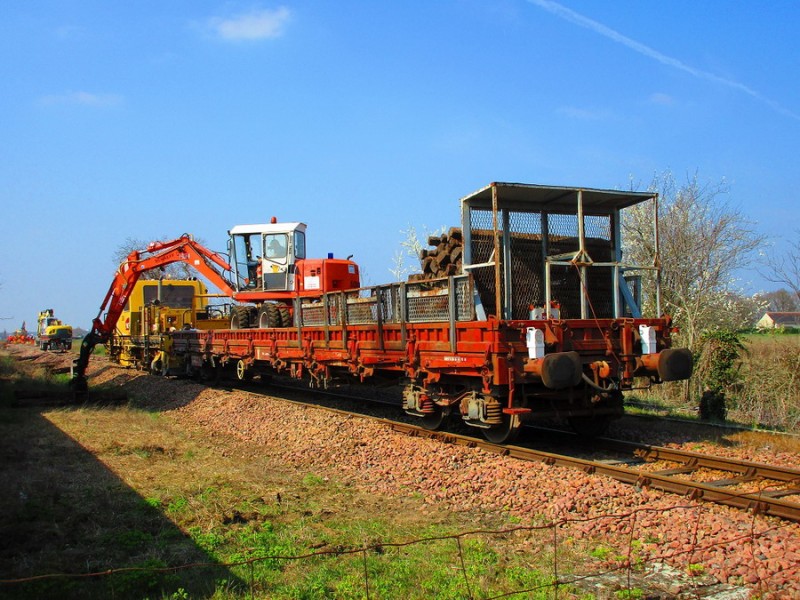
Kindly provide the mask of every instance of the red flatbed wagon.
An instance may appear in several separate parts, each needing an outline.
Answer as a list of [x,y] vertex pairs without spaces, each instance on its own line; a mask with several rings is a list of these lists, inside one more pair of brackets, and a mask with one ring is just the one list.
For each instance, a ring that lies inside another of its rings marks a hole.
[[[393,380],[403,387],[403,408],[431,428],[438,428],[447,414],[458,413],[467,424],[480,428],[491,441],[506,442],[514,437],[523,419],[565,418],[579,431],[596,435],[604,430],[610,419],[622,415],[622,392],[637,386],[689,378],[693,361],[687,349],[671,349],[671,320],[660,311],[657,225],[654,221],[653,262],[648,265],[628,265],[621,260],[621,210],[644,201],[658,202],[653,194],[572,188],[496,183],[462,199],[463,262],[458,276],[293,297],[281,327],[174,332],[170,360],[192,372],[231,368],[241,380],[257,374],[278,374],[307,379],[320,388],[343,379],[364,382]],[[643,299],[653,306],[655,316],[642,317]],[[649,283],[653,290],[643,292],[643,283]]]

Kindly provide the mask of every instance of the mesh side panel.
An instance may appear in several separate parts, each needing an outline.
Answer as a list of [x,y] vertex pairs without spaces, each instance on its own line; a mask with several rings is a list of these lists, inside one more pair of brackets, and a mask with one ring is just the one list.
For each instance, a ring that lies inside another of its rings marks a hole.
[[585,237],[598,238],[611,241],[611,220],[610,216],[604,215],[586,215],[584,218],[584,225]]
[[402,319],[402,315],[400,303],[400,286],[393,286],[389,289],[384,291],[382,300],[383,302],[385,313],[385,321],[388,322],[399,323]]
[[340,294],[328,295],[328,305],[327,324],[331,326],[341,325],[341,318],[344,313],[342,304],[344,299]]
[[574,266],[552,265],[551,270],[551,281],[553,292],[553,299],[558,301],[561,306],[561,318],[570,319],[581,319],[581,300],[585,293],[588,298],[588,307],[587,318],[608,318],[613,317],[613,307],[612,284],[613,267],[589,267],[585,273],[586,280],[582,285],[580,271]]
[[356,325],[365,325],[378,322],[378,299],[374,296],[361,296],[359,292],[355,292],[346,295],[347,308],[347,322]]
[[[408,284],[407,289],[407,316],[409,322],[440,321],[450,321],[449,280],[444,279],[417,284]],[[454,278],[455,309],[455,320],[462,321],[468,321],[474,319],[474,308],[471,285],[468,277]]]
[[347,322],[350,324],[371,324],[377,322],[377,309],[378,305],[374,299],[360,299],[357,301],[349,301],[347,304]]
[[314,304],[303,304],[301,307],[301,324],[304,326],[320,326],[324,325],[324,306],[320,303],[316,303]]
[[449,320],[449,299],[447,293],[447,279],[416,284],[408,284],[407,289],[407,316],[409,322],[442,321]]
[[[373,324],[377,322],[379,314],[383,322],[400,322],[402,317],[401,306],[402,299],[400,285],[391,285],[367,291],[349,293],[344,296],[338,293],[327,295],[328,306],[327,325],[334,326],[341,325],[341,317],[346,310],[346,323],[351,324]],[[449,279],[444,279],[406,285],[407,318],[409,322],[450,321]],[[456,320],[466,321],[474,319],[472,288],[468,276],[454,278],[454,286],[456,313]],[[301,322],[303,326],[321,326],[327,323],[323,302],[308,302],[301,306]],[[362,294],[372,293],[369,297]]]
[[[491,211],[472,209],[470,213],[471,247],[471,263],[476,264],[489,262],[494,246],[492,236],[493,219]],[[497,315],[497,309],[495,304],[494,283],[494,267],[484,267],[472,270],[476,289],[487,315]]]
[[469,279],[465,277],[455,280],[456,290],[456,320],[461,321],[468,321],[473,319],[473,304],[472,289],[469,283]]
[[400,307],[399,303],[400,293],[400,288],[398,284],[375,289],[376,298],[376,302],[379,303],[381,313],[380,314],[383,322],[400,322]]
[[[586,269],[586,280],[582,286],[578,269],[574,266],[551,265],[551,298],[561,304],[561,313],[564,318],[580,318],[581,297],[586,293],[595,310],[596,317],[613,317],[613,283],[612,279],[613,267],[592,266]],[[586,239],[586,250],[594,262],[610,262],[612,258],[612,251],[609,240]],[[577,238],[574,242],[570,239],[558,241],[551,249],[552,254],[577,251]]]
[[449,320],[448,300],[446,296],[440,296],[436,297],[408,297],[408,322],[445,321]]
[[[578,222],[577,215],[567,214],[548,213],[548,233],[550,244],[566,238],[572,238],[575,246],[564,251],[572,250],[577,251],[578,247],[577,239],[578,237]],[[558,254],[551,248],[547,254]]]
[[511,313],[512,319],[527,319],[530,305],[540,306],[544,304],[544,272],[542,252],[541,217],[540,212],[509,212],[509,219],[512,280],[513,290]]
[[[511,280],[513,287],[511,319],[528,319],[530,305],[543,306],[545,302],[545,265],[543,253],[542,216],[539,212],[508,211]],[[561,304],[563,318],[580,318],[581,297],[585,293],[576,268],[552,265],[551,270],[551,298]],[[551,257],[566,254],[573,255],[579,251],[578,215],[547,213],[547,254]],[[586,215],[584,219],[586,250],[594,262],[610,262],[614,259],[611,239],[611,216]],[[613,317],[613,285],[610,267],[590,267],[587,273],[585,286],[597,317]],[[488,262],[493,249],[492,211],[471,209],[470,213],[472,264]],[[487,315],[497,315],[499,308],[495,306],[495,281],[493,268],[481,268],[472,271],[476,288]],[[501,280],[501,289],[505,282],[504,276]]]

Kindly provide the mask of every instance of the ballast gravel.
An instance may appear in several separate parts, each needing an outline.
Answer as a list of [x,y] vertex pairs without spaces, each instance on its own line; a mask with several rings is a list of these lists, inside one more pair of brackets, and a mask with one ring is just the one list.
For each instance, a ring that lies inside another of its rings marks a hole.
[[[684,577],[702,575],[704,579],[734,587],[713,597],[800,598],[800,524],[763,516],[648,489],[626,485],[603,476],[541,463],[527,463],[482,451],[398,433],[384,425],[358,417],[342,415],[249,392],[207,388],[189,381],[154,377],[92,361],[89,386],[112,382],[147,404],[165,411],[184,427],[203,432],[210,437],[223,435],[248,444],[289,469],[332,478],[377,496],[417,498],[432,509],[502,515],[523,526],[563,522],[557,533],[561,539],[574,538],[615,548],[608,566],[615,560],[634,560]],[[696,444],[686,449],[779,464],[800,464],[800,456],[792,453],[704,444],[700,449]],[[709,597],[700,586],[689,592],[679,586],[672,597]]]

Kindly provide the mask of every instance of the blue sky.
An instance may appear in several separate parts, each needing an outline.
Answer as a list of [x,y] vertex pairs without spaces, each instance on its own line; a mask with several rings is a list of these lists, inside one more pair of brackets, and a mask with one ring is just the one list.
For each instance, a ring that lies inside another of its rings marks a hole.
[[[459,224],[459,198],[493,181],[617,188],[636,181],[645,187],[656,173],[672,169],[679,181],[696,171],[702,183],[729,182],[728,201],[741,208],[776,245],[786,241],[799,228],[794,196],[800,184],[796,146],[800,138],[800,40],[800,2],[646,1],[451,0],[391,2],[261,2],[57,0],[3,3],[0,9],[0,199],[4,225],[0,245],[0,330],[33,323],[38,310],[51,307],[71,325],[89,327],[116,269],[112,256],[127,238],[166,239],[190,232],[214,249],[224,250],[230,226],[278,219],[307,222],[309,254],[355,256],[371,285],[391,281],[392,258],[408,226],[435,228]],[[750,291],[775,288],[749,270],[741,283]]]

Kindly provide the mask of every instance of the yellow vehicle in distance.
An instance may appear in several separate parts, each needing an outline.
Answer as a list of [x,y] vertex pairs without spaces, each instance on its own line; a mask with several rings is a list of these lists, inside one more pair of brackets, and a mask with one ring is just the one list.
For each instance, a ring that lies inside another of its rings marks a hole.
[[183,329],[224,329],[229,327],[232,302],[228,296],[220,294],[210,294],[202,281],[193,278],[176,280],[140,280],[136,283],[108,344],[109,357],[122,366],[150,370],[155,373],[166,374],[170,367],[167,363],[164,352],[170,345],[169,333]]
[[72,348],[73,327],[63,323],[54,316],[54,309],[50,308],[40,312],[38,317],[37,332],[37,337],[39,348],[44,351],[52,350],[57,351],[66,351]]

